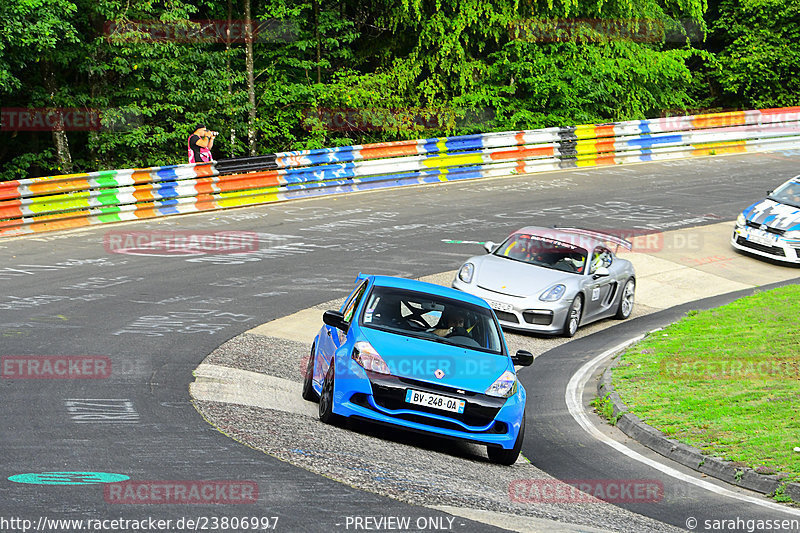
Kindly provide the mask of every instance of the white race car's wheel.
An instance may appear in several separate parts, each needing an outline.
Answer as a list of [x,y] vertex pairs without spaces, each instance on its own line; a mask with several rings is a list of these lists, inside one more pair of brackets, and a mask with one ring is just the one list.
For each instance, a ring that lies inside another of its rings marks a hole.
[[562,333],[566,337],[573,337],[576,333],[580,324],[583,304],[583,297],[579,294],[574,299],[571,305],[566,318]]
[[625,284],[622,291],[618,309],[615,318],[620,319],[627,319],[631,314],[633,310],[635,297],[635,289],[636,283],[634,279],[630,278]]

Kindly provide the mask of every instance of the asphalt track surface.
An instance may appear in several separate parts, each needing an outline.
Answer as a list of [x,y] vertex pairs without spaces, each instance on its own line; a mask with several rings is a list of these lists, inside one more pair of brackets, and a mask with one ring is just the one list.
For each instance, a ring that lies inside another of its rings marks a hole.
[[[226,517],[279,517],[279,531],[343,531],[349,516],[391,516],[443,519],[446,515],[361,491],[315,475],[238,444],[211,428],[190,404],[188,390],[192,371],[216,346],[254,326],[346,294],[359,271],[415,278],[459,267],[461,260],[479,251],[479,246],[446,242],[498,240],[525,224],[576,225],[598,229],[634,228],[673,229],[733,218],[741,209],[796,172],[800,153],[782,152],[571,171],[349,195],[0,241],[0,354],[4,356],[106,356],[111,362],[112,374],[104,379],[0,379],[0,451],[0,519],[126,519]],[[598,341],[594,335],[544,355],[523,379],[529,391],[528,434],[547,435],[526,440],[526,454],[539,468],[562,478],[598,479],[613,475],[650,480],[654,475],[592,443],[563,416],[563,393],[550,395],[594,351],[628,335],[616,327]],[[101,485],[32,485],[7,481],[14,474],[52,472],[116,472],[138,480],[248,480],[257,483],[259,498],[254,505],[150,505],[109,503]],[[109,244],[109,235],[121,231],[234,231],[258,232],[260,248],[249,255],[164,256],[119,254]],[[681,501],[629,508],[679,526],[691,510],[696,516],[759,517],[775,514],[691,490]],[[489,526],[456,517],[453,531],[493,531]],[[645,329],[661,315],[622,325],[633,330]]]

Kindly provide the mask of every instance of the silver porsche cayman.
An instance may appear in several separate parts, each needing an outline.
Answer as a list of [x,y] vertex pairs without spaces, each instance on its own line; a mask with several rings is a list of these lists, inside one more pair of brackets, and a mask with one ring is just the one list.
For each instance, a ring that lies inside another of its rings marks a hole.
[[489,255],[471,257],[460,268],[452,284],[454,288],[476,295],[486,300],[494,310],[503,328],[523,330],[548,334],[561,334],[571,338],[580,326],[607,317],[627,319],[633,311],[636,280],[633,265],[615,254],[621,245],[630,250],[631,244],[622,238],[598,232],[573,228],[547,228],[530,226],[516,231],[500,244],[489,242],[483,244]]

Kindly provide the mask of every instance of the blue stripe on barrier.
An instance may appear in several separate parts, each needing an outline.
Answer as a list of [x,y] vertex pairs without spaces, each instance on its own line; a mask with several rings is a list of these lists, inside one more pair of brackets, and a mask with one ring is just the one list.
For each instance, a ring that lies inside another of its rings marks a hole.
[[628,145],[634,146],[649,147],[660,144],[673,143],[678,143],[683,141],[683,135],[677,135],[656,136],[646,135],[638,139],[631,139],[626,141]]

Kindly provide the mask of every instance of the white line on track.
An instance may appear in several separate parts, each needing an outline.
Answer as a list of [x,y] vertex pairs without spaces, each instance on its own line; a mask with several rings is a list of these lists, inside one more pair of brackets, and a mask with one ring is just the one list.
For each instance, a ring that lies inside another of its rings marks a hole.
[[800,510],[732,491],[703,480],[697,479],[659,462],[646,457],[604,434],[590,421],[583,408],[582,401],[582,393],[586,384],[598,367],[614,354],[643,338],[642,335],[626,341],[617,346],[602,353],[582,366],[573,376],[567,386],[565,396],[566,404],[571,415],[582,428],[593,437],[632,459],[640,462],[676,479],[716,493],[720,495],[796,516],[800,516]]

